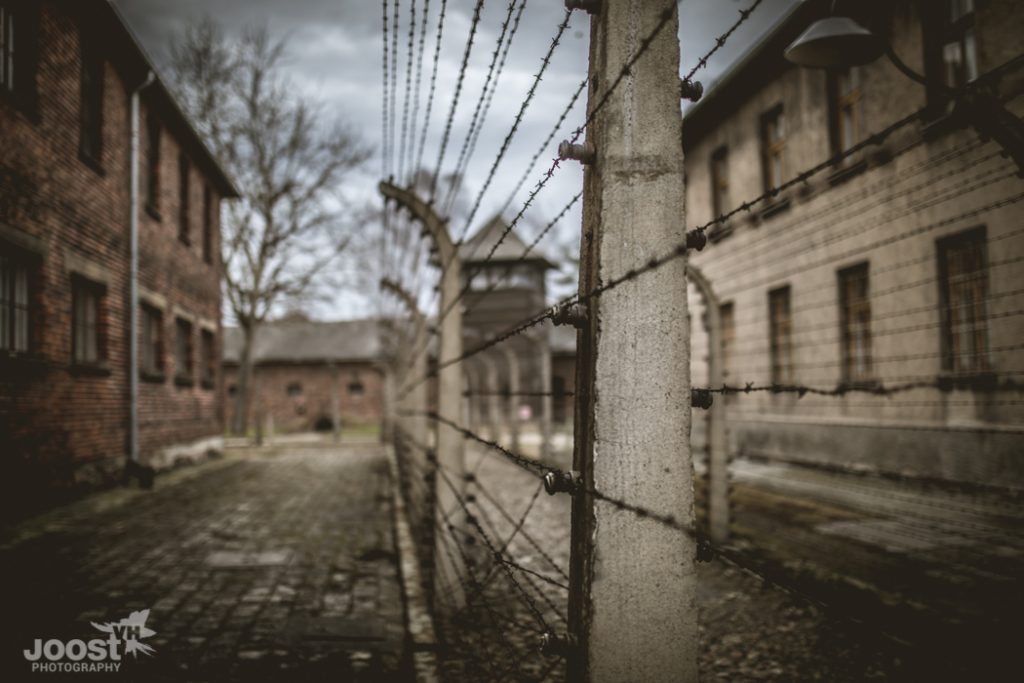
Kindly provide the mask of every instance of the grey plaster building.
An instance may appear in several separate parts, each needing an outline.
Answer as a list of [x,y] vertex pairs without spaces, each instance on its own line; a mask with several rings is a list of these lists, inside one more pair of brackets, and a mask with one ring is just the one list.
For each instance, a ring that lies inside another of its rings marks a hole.
[[[832,396],[759,393],[725,398],[731,453],[995,486],[1024,487],[1024,403],[1019,388],[1024,375],[1024,185],[1017,166],[994,141],[984,139],[942,89],[913,83],[884,58],[864,66],[833,72],[802,69],[784,61],[783,51],[811,21],[828,13],[829,2],[800,2],[686,112],[684,122],[687,179],[687,226],[697,227],[868,139],[873,142],[824,171],[711,228],[709,246],[690,260],[712,285],[721,320],[722,349],[710,349],[700,319],[704,301],[694,293],[694,386],[707,382],[706,358],[721,352],[727,384],[776,384],[865,390]],[[1024,110],[1021,36],[1024,32],[1024,6],[1012,0],[901,0],[889,3],[849,3],[858,20],[886,38],[903,61],[933,81],[954,88],[973,84],[997,95],[1018,118]],[[885,397],[869,392],[909,383],[931,385]],[[922,114],[875,143],[870,136],[917,112]]]

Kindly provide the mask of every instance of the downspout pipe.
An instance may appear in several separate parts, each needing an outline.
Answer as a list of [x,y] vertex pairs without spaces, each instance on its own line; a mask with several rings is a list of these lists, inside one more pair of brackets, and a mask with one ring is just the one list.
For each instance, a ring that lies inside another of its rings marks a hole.
[[139,313],[139,285],[138,281],[139,261],[139,171],[140,126],[139,101],[141,92],[155,82],[155,74],[149,70],[145,81],[131,92],[130,189],[130,262],[129,285],[129,359],[128,363],[130,417],[129,424],[129,454],[128,472],[137,474],[143,487],[148,488],[152,486],[152,470],[140,467],[139,418],[139,347],[138,343]]

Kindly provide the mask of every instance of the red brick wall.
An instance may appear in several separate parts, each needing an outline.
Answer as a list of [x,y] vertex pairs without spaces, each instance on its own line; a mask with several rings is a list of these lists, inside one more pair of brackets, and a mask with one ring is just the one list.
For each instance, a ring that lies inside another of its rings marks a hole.
[[[383,401],[383,383],[381,374],[365,362],[337,364],[337,384],[332,379],[332,369],[325,364],[259,364],[255,370],[255,392],[250,402],[249,419],[250,427],[254,426],[254,416],[259,415],[272,415],[275,431],[288,432],[312,430],[321,417],[331,418],[332,412],[331,398],[333,387],[337,386],[338,390],[342,427],[351,425],[380,424]],[[226,393],[237,382],[237,366],[226,366],[224,370],[224,384]],[[234,414],[234,399],[227,396],[225,404],[229,425]],[[363,396],[352,395],[348,386],[356,380],[363,385]],[[289,395],[288,386],[293,383],[301,384],[302,392],[298,395]]]
[[[48,2],[41,6],[36,114],[27,113],[7,97],[0,98],[0,239],[9,245],[22,235],[40,252],[34,266],[31,356],[0,357],[0,476],[20,491],[28,490],[26,477],[49,488],[70,488],[85,479],[120,470],[127,449],[128,401],[129,138],[129,95],[118,69],[106,61],[103,110],[103,145],[99,172],[79,158],[80,84],[79,31],[75,20]],[[189,250],[176,243],[178,225],[167,218],[161,224],[141,214],[141,284],[192,315],[211,320],[220,344],[219,265],[203,264],[196,246]],[[143,449],[220,432],[216,389],[175,387],[169,380],[161,384],[141,383]],[[104,370],[83,371],[72,364],[71,311],[72,270],[81,269],[102,274],[107,289],[101,309]],[[168,166],[177,163],[176,143],[165,132],[163,155],[166,216],[176,215],[176,175]],[[194,171],[193,224],[200,227],[202,203],[201,172]],[[165,316],[165,353],[171,354],[173,316],[169,308]],[[197,323],[195,349],[199,348]]]

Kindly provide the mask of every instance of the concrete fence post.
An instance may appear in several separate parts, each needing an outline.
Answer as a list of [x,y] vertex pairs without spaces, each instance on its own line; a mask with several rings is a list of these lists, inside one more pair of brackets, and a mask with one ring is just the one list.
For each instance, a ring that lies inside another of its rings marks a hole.
[[[692,461],[690,451],[690,391],[686,264],[682,258],[586,301],[587,326],[580,332],[577,372],[577,436],[573,462],[586,488],[673,518],[686,527],[693,528]],[[678,89],[665,86],[679,81],[678,19],[675,0],[603,0],[591,16],[589,111],[670,11],[667,21],[588,126],[586,146],[594,151],[585,170],[580,289],[583,293],[645,264],[651,256],[669,253],[684,237],[684,174]],[[698,643],[694,538],[679,529],[626,511],[585,493],[574,495],[571,563],[570,630],[576,645],[568,660],[569,679],[607,683],[626,681],[685,683],[697,681]]]

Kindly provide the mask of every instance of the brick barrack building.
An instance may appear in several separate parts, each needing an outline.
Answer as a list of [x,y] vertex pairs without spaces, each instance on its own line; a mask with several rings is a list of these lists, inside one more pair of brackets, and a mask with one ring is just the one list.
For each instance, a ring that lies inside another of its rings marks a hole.
[[131,98],[153,71],[150,62],[113,6],[104,0],[37,2],[0,0],[0,157],[0,478],[5,484],[4,499],[13,508],[57,494],[121,477],[130,453],[130,306],[138,305],[138,450],[141,463],[157,466],[216,447],[223,426],[219,399],[221,323],[219,206],[222,199],[236,196],[235,189],[158,78],[140,91],[138,302],[130,302]]

